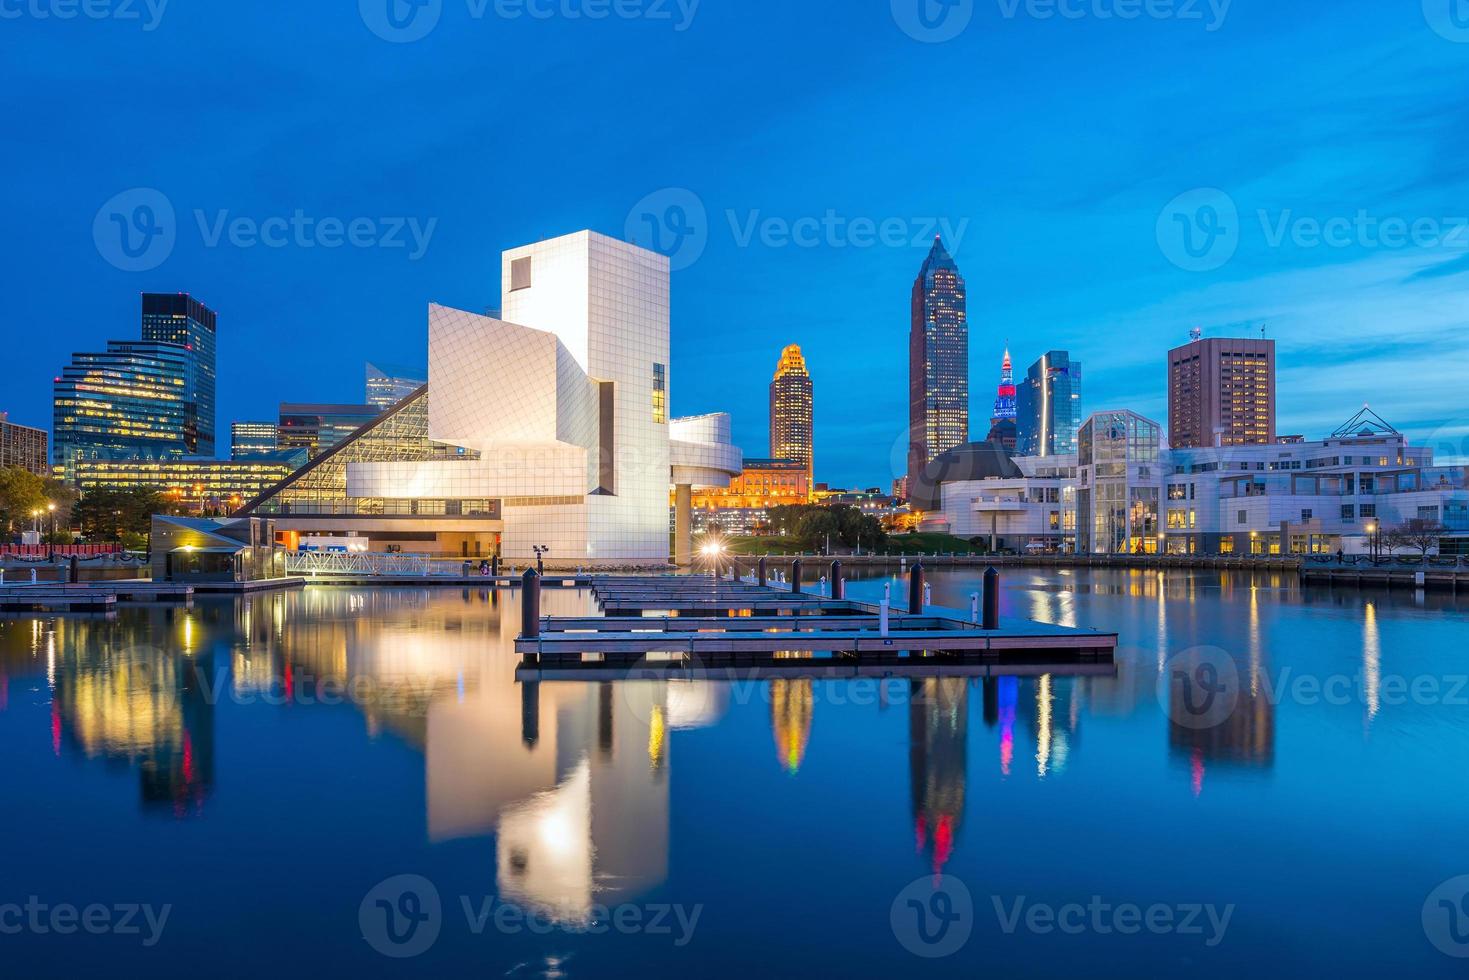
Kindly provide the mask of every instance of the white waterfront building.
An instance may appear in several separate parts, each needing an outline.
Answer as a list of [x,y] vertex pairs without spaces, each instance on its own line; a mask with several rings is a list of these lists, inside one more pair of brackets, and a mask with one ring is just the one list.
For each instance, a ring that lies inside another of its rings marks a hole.
[[924,526],[1011,550],[1090,553],[1257,554],[1365,554],[1375,538],[1415,521],[1442,527],[1441,553],[1469,554],[1469,468],[1434,465],[1432,448],[1412,445],[1405,436],[1365,409],[1332,435],[1319,441],[1169,450],[1158,424],[1129,411],[1095,412],[1082,427],[1078,455],[1015,458],[1017,472],[1007,476],[941,482]]
[[670,418],[670,275],[666,256],[587,231],[506,251],[501,262],[502,312],[499,319],[440,306],[429,306],[429,385],[247,507],[247,512],[273,516],[278,535],[367,535],[373,549],[469,558],[496,555],[518,562],[533,561],[539,548],[555,566],[661,565],[668,563],[670,487],[678,485],[725,486],[742,468],[742,453],[730,443],[729,416],[714,415],[684,422]]

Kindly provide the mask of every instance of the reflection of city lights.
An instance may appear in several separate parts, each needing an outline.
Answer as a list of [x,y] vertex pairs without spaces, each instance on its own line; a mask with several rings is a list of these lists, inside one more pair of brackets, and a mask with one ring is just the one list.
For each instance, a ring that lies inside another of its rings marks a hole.
[[1380,710],[1381,657],[1380,636],[1376,613],[1375,603],[1367,602],[1365,609],[1363,655],[1363,667],[1365,691],[1369,726]]
[[567,813],[552,810],[542,817],[538,829],[538,837],[544,846],[558,855],[566,855],[571,853],[577,845],[574,835],[575,831]]
[[1038,733],[1036,758],[1038,775],[1043,779],[1047,774],[1051,751],[1052,703],[1051,674],[1041,675],[1037,685],[1036,698]]
[[666,725],[662,707],[655,705],[652,709],[650,718],[648,752],[651,768],[661,768],[665,749]]

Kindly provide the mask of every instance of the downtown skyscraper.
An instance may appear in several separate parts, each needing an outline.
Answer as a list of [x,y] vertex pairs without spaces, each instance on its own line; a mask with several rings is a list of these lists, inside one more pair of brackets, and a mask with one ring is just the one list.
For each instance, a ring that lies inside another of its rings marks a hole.
[[769,450],[772,458],[799,462],[806,467],[809,482],[813,478],[814,442],[814,386],[800,347],[792,344],[783,350],[770,390],[770,419]]
[[1083,419],[1081,407],[1082,366],[1065,351],[1050,351],[1035,362],[1029,369],[1023,382],[1017,386],[1017,436],[1016,455],[1046,457],[1076,453],[1078,449],[1078,436]]
[[186,372],[184,389],[185,437],[189,455],[213,457],[216,449],[216,387],[217,383],[216,338],[217,314],[187,293],[167,294],[146,294],[142,296],[141,337],[143,341],[166,343],[180,346],[185,354]]
[[913,286],[910,333],[909,424],[908,474],[911,485],[929,462],[943,452],[968,442],[969,434],[968,325],[965,279],[938,237]]
[[1191,343],[1168,352],[1169,409],[1169,438],[1172,448],[1190,448],[1274,444],[1276,437],[1276,341],[1267,339],[1204,338],[1197,334]]

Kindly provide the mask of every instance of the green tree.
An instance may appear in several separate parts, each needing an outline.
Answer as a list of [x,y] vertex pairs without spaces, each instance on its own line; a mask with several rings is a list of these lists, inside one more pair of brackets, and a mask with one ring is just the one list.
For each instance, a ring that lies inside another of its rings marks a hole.
[[48,502],[47,493],[47,480],[20,467],[8,466],[0,469],[0,515],[7,536],[32,528],[33,513],[38,510],[45,510]]
[[174,513],[177,509],[163,495],[147,490],[120,490],[98,489],[85,494],[76,504],[75,515],[83,535],[93,541],[115,542],[124,540],[125,535],[146,535],[150,532],[152,515],[160,513],[167,514]]

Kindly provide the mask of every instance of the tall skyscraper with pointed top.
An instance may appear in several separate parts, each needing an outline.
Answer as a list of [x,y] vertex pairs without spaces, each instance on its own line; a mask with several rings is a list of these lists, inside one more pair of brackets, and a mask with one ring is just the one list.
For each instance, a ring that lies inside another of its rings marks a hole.
[[910,417],[908,467],[910,482],[938,455],[969,440],[968,330],[966,285],[955,262],[938,237],[924,263],[913,288],[910,333],[910,373],[909,396]]
[[783,350],[770,390],[770,454],[772,458],[796,461],[806,466],[808,477],[813,477],[814,443],[814,393],[813,382],[800,347],[792,344]]
[[999,442],[1007,452],[1014,452],[1017,444],[1017,391],[1014,379],[1013,363],[1010,351],[1006,348],[1002,364],[1001,379],[997,389],[997,395],[991,420],[992,424],[988,438],[992,442]]

